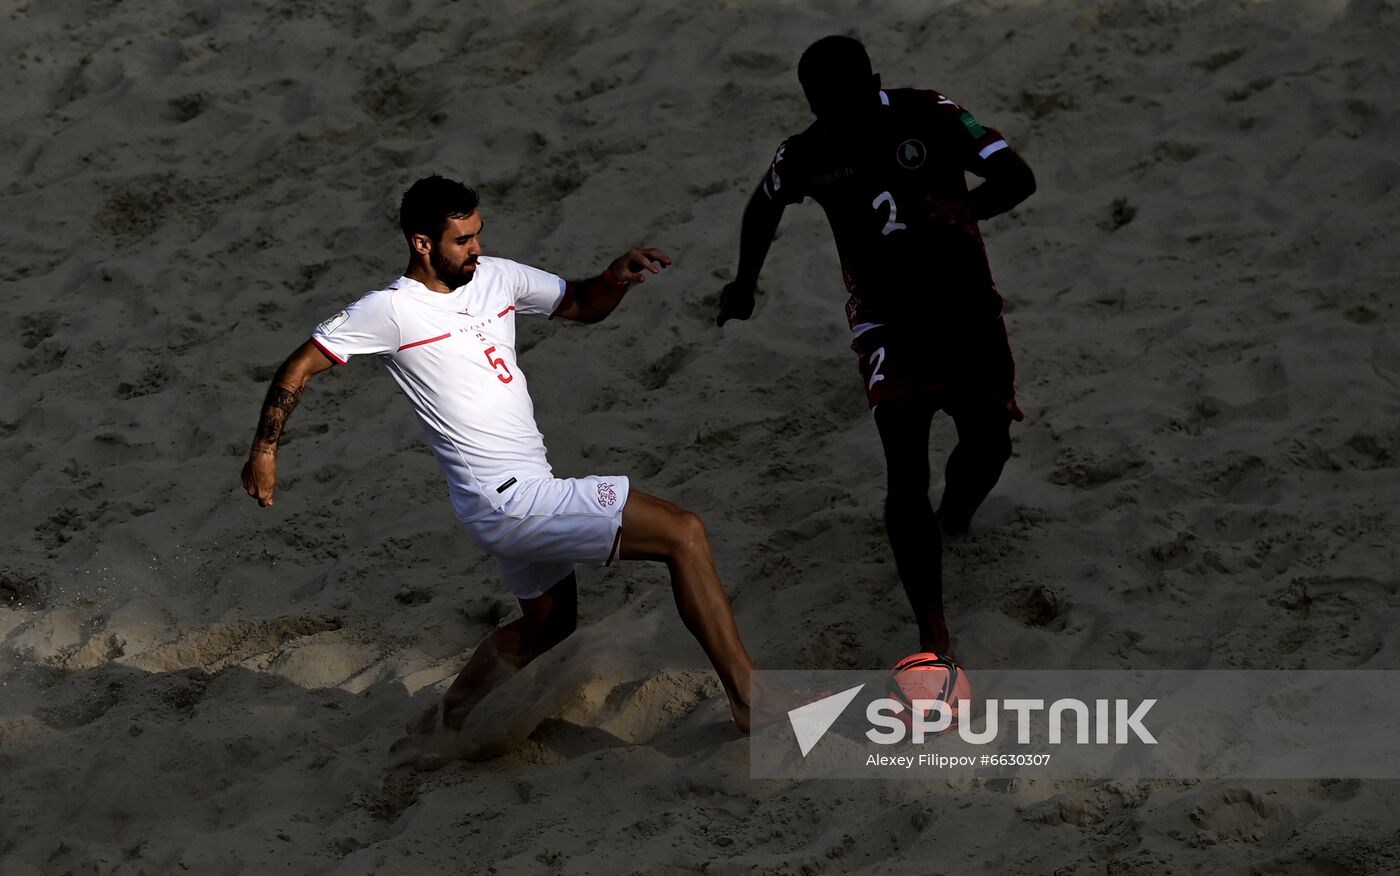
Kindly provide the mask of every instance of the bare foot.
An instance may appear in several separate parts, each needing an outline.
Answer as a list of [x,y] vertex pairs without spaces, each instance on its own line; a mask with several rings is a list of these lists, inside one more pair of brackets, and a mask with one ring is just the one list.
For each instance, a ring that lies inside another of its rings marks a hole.
[[443,766],[448,762],[439,739],[429,734],[416,734],[399,738],[392,744],[386,757],[385,766],[390,769],[406,767],[411,769],[434,770]]
[[740,723],[737,707],[731,702],[731,708],[735,710],[736,720],[742,732],[748,733],[751,727],[761,727],[785,720],[790,711],[829,695],[831,691],[821,691],[802,695],[767,681],[761,681],[756,678],[750,678],[750,703],[744,704],[744,722]]
[[405,724],[405,732],[411,736],[433,734],[439,729],[438,717],[439,705],[435,703]]
[[736,698],[731,698],[730,701],[731,712],[737,728],[741,734],[747,735],[750,731],[751,717],[749,704],[738,701]]
[[955,660],[952,639],[945,620],[940,616],[926,622],[930,632],[926,637],[921,634],[920,649],[925,652],[930,652],[951,660]]
[[447,730],[455,732],[460,731],[466,719],[471,711],[471,706],[464,707],[457,707],[451,708],[444,713],[443,720],[443,727]]
[[[748,735],[753,727],[761,727],[782,720],[788,710],[802,704],[802,700],[795,694],[771,683],[750,675],[747,690],[734,690],[726,686],[725,691],[735,724],[740,733]],[[758,710],[752,707],[758,702]]]
[[941,535],[945,539],[951,537],[955,538],[967,535],[970,528],[970,521],[962,521],[954,522],[948,521],[942,508],[935,511],[935,521]]

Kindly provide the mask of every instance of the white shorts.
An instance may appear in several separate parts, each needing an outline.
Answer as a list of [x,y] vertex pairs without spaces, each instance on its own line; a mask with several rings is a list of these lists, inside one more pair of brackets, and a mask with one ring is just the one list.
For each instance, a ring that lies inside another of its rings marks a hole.
[[616,558],[620,545],[622,512],[631,489],[627,476],[589,476],[572,480],[547,477],[523,478],[499,510],[465,525],[475,541],[496,557],[507,587],[519,600],[536,598],[573,572],[574,563],[609,564]]

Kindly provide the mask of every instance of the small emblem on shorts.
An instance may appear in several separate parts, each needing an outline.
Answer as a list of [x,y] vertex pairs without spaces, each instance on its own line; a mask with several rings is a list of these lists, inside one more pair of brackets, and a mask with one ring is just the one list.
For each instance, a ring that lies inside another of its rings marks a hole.
[[516,483],[517,479],[514,477],[511,478],[497,487],[496,489],[498,493],[502,493],[508,488]]
[[899,164],[906,169],[917,169],[925,163],[927,156],[927,150],[924,144],[916,139],[909,139],[900,144],[897,150],[896,157]]
[[615,492],[611,483],[597,483],[598,501],[601,507],[611,507],[616,503],[617,497]]

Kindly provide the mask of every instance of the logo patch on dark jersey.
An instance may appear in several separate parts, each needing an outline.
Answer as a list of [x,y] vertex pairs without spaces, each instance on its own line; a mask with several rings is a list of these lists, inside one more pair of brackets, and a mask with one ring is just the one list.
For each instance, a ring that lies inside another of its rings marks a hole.
[[976,139],[983,136],[987,133],[985,128],[968,112],[963,112],[959,118],[962,123]]
[[901,167],[912,170],[916,169],[924,164],[927,158],[927,150],[924,144],[916,139],[909,139],[899,145],[896,152],[896,158]]

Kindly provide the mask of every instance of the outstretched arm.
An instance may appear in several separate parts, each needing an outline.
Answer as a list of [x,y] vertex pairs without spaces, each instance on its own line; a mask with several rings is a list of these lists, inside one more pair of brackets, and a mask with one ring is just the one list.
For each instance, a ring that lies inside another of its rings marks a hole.
[[260,418],[250,450],[249,458],[242,471],[242,483],[248,494],[258,500],[260,507],[271,506],[276,485],[276,455],[279,442],[287,419],[298,404],[305,386],[312,376],[328,369],[334,364],[313,342],[307,341],[284,362],[275,375],[264,400]]
[[649,247],[638,247],[614,260],[601,275],[587,280],[567,282],[564,295],[551,317],[595,324],[607,317],[620,303],[628,287],[634,283],[645,283],[647,273],[655,274],[672,263],[671,257],[662,250]]
[[719,311],[716,322],[720,327],[729,319],[747,319],[753,312],[755,291],[758,277],[784,212],[784,205],[768,196],[760,185],[751,196],[742,216],[739,265],[734,280],[725,286],[721,294]]

